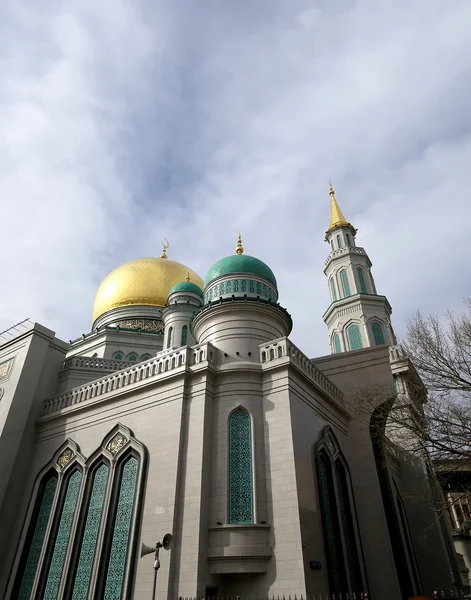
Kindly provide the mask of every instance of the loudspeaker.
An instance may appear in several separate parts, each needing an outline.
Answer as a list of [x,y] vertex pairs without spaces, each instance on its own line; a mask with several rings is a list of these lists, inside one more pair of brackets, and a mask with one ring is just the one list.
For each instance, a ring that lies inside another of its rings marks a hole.
[[141,551],[141,558],[144,556],[155,552],[155,547],[151,547],[146,545],[143,543],[142,542]]
[[166,550],[170,550],[170,549],[172,546],[173,542],[173,538],[172,534],[168,533],[163,537],[162,543],[162,547]]

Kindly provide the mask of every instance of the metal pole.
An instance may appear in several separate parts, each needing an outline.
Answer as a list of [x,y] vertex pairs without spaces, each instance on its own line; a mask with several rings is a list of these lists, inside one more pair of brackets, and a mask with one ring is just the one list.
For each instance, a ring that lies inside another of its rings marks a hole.
[[154,578],[153,587],[152,600],[156,600],[156,593],[157,579],[158,569],[160,568],[159,551],[162,546],[160,542],[157,542],[156,544],[154,562]]

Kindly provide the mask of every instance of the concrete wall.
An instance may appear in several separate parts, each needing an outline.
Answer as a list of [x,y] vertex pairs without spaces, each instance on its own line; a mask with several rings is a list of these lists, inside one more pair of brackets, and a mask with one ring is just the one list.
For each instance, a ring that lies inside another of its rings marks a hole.
[[[57,374],[64,358],[67,347],[65,343],[55,338],[55,333],[35,323],[28,330],[2,345],[0,349],[0,365],[9,362],[8,375],[0,382],[0,386],[4,391],[0,406],[0,528],[3,540],[11,538],[15,539],[12,528],[17,515],[18,502],[25,497],[24,483],[29,474],[35,451],[34,441],[35,435],[34,424],[40,413],[43,398],[55,394],[57,385]],[[8,562],[7,544],[1,543],[0,548],[0,565],[4,568]]]

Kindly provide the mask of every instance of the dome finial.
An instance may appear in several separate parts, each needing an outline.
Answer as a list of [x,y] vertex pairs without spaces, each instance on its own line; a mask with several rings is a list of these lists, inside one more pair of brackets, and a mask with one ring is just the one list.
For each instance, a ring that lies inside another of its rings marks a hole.
[[328,231],[338,226],[347,226],[354,227],[349,223],[347,222],[339,206],[335,197],[335,192],[332,185],[332,183],[329,179],[329,194],[331,198],[331,212],[330,225]]
[[190,280],[190,274],[188,270],[186,277],[185,276],[185,281],[189,282]]
[[236,249],[236,254],[240,255],[243,254],[244,250],[243,246],[242,245],[241,234],[242,233],[238,232],[238,237]]
[[335,199],[335,192],[333,188],[331,180],[330,179],[328,180],[329,186],[329,194],[334,201]]
[[167,259],[167,256],[166,251],[169,247],[169,243],[167,239],[165,238],[164,237],[165,243],[163,241],[162,244],[163,247],[162,252],[160,258],[163,259]]

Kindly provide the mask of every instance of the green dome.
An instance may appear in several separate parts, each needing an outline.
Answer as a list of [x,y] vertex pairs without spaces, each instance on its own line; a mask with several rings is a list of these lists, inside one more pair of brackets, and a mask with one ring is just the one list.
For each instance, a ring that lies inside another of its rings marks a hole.
[[203,292],[199,286],[194,283],[190,281],[183,281],[176,284],[170,289],[169,296],[174,293],[179,292],[189,292],[197,294],[203,298]]
[[246,274],[255,275],[266,279],[273,283],[276,288],[277,284],[276,279],[271,269],[262,261],[254,257],[244,254],[235,254],[227,257],[223,258],[214,264],[209,271],[206,276],[204,283],[206,287],[212,281],[220,277],[233,274]]

